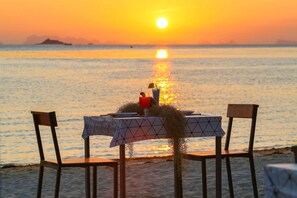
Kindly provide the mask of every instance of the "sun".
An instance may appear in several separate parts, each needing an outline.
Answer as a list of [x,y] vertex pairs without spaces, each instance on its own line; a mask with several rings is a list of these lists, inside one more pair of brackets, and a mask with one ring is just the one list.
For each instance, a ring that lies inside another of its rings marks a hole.
[[156,22],[157,27],[161,29],[163,29],[167,27],[168,25],[168,20],[167,19],[162,17],[163,18],[158,18]]

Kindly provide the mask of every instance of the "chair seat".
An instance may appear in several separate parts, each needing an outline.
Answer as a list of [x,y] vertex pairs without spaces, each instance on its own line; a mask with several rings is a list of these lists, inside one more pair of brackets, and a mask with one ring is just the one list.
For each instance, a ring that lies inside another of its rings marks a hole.
[[[67,159],[61,159],[62,161],[62,167],[80,167],[97,166],[117,166],[118,164],[118,162],[114,160],[109,159],[97,158],[71,158]],[[54,165],[54,166],[58,165],[58,164],[57,160],[48,160],[41,163],[45,164]]]
[[[206,151],[188,152],[183,154],[183,156],[185,159],[196,160],[194,159],[198,160],[202,158],[215,158],[216,156],[216,152],[213,150],[208,150],[210,151]],[[222,158],[227,157],[245,157],[245,156],[247,157],[251,154],[247,151],[231,150],[222,150],[221,155],[222,153]]]

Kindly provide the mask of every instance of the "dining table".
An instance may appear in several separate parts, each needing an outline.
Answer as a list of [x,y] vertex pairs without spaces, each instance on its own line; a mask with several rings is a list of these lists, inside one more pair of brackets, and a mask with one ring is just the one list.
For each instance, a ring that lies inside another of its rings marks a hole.
[[[180,153],[178,147],[178,137],[172,137],[167,132],[164,125],[165,121],[163,117],[149,116],[132,116],[127,115],[123,116],[109,115],[105,115],[101,116],[84,116],[84,129],[82,135],[84,139],[85,155],[86,158],[90,157],[90,145],[89,141],[90,136],[99,135],[105,135],[113,137],[111,138],[110,147],[114,147],[119,146],[120,186],[120,198],[126,198],[126,162],[125,145],[132,142],[154,139],[161,139],[172,138],[174,143],[173,145],[174,171],[174,198],[183,198],[182,177],[182,172],[180,166]],[[221,139],[225,133],[221,125],[222,116],[193,114],[185,116],[185,125],[184,138],[207,137],[215,137],[216,163],[216,197],[221,198],[221,173]],[[86,189],[86,197],[90,197],[90,169],[86,168],[86,179],[85,183]]]

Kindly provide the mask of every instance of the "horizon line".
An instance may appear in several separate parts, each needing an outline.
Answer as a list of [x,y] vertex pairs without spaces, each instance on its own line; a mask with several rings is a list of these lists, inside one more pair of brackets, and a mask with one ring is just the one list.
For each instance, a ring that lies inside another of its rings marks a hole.
[[[105,44],[87,43],[72,43],[72,45],[77,46],[128,46],[132,47],[137,46],[165,46],[163,47],[170,46],[297,46],[297,43],[289,43],[285,44],[273,43],[253,43],[249,44],[235,43],[230,44],[226,43],[218,44],[119,44],[114,43],[112,44]],[[58,46],[62,45],[63,47],[63,44],[28,44],[24,43],[14,44],[10,44],[0,43],[0,46],[5,46],[3,45],[10,46],[16,46],[20,45],[27,46]]]

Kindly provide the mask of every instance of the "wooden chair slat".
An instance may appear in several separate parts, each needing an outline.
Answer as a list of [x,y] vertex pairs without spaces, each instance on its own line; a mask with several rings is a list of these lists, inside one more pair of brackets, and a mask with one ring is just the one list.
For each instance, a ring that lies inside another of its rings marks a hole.
[[31,111],[31,112],[37,119],[37,123],[38,125],[51,126],[51,125],[55,127],[57,127],[57,122],[55,112],[43,112]]
[[227,117],[240,118],[253,118],[254,114],[254,108],[257,107],[258,107],[258,105],[250,104],[229,104],[228,106]]

